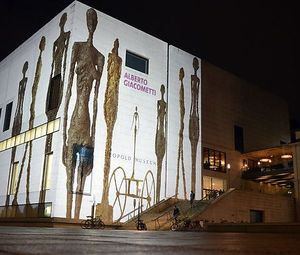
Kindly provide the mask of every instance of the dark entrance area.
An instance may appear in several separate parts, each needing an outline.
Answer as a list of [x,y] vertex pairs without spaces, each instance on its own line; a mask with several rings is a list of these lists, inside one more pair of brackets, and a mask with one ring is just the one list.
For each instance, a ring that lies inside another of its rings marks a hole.
[[261,210],[250,210],[250,223],[261,223],[264,221],[263,217],[264,219],[263,215],[264,217],[264,212]]

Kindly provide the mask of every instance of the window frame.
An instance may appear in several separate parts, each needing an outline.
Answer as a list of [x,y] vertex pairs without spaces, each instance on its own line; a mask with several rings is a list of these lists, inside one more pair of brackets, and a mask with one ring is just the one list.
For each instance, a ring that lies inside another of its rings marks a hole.
[[[125,61],[125,66],[140,72],[148,75],[149,73],[149,58],[144,57],[136,53],[129,50],[126,50]],[[143,70],[141,67],[135,66],[130,61],[130,60],[133,61],[133,60],[137,60],[144,61],[144,65]]]

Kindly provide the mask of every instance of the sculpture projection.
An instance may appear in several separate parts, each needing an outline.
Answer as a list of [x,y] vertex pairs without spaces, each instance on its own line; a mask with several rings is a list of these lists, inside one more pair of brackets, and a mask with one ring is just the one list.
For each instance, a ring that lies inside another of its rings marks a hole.
[[[115,222],[121,221],[124,217],[124,213],[130,208],[133,203],[134,213],[136,210],[139,214],[143,210],[148,208],[154,205],[155,201],[155,183],[153,174],[150,169],[145,170],[145,169],[136,168],[136,163],[138,159],[136,156],[137,152],[139,151],[137,147],[137,138],[140,126],[140,113],[138,112],[138,108],[136,105],[132,118],[132,123],[131,127],[133,130],[133,145],[132,166],[130,177],[126,177],[126,172],[129,172],[121,166],[119,166],[113,170],[109,182],[109,196],[110,214],[107,219],[110,224],[114,217]],[[140,178],[141,176],[144,172],[145,174],[143,179]],[[104,213],[99,209],[98,214]],[[135,175],[139,175],[139,177]]]
[[156,187],[157,185],[156,192],[156,203],[160,201],[161,180],[162,164],[166,149],[166,132],[165,128],[166,122],[167,104],[165,100],[164,101],[165,87],[162,83],[160,91],[161,93],[161,99],[157,101],[157,123],[156,127],[155,148],[155,152],[157,159],[157,170]]
[[[48,88],[45,111],[47,116],[48,122],[55,119],[58,111],[61,104],[64,84],[66,67],[66,61],[70,35],[70,31],[66,32],[64,31],[64,27],[67,20],[67,13],[63,13],[60,19],[59,25],[60,29],[60,33],[58,37],[53,44],[52,58],[51,71]],[[47,164],[46,159],[48,154],[52,152],[52,143],[53,133],[46,135],[45,151],[45,155],[43,167],[42,181],[41,184],[39,201],[41,207],[45,201],[46,189],[47,168]],[[44,207],[39,210],[43,211]]]
[[184,123],[185,110],[184,101],[184,86],[183,82],[184,74],[184,69],[182,68],[181,67],[179,72],[180,88],[179,92],[180,120],[179,138],[178,147],[177,165],[176,184],[175,193],[176,199],[178,196],[179,183],[180,169],[180,163],[181,165],[181,172],[183,180],[184,195],[184,199],[187,199],[186,182],[185,174],[184,159],[183,141]]
[[[67,191],[66,218],[70,219],[72,216],[73,192],[74,176],[77,169],[77,182],[74,219],[79,219],[80,213],[82,198],[86,177],[90,175],[93,167],[96,122],[98,97],[100,84],[105,58],[93,45],[93,37],[98,21],[97,14],[95,10],[91,8],[86,11],[86,17],[88,32],[88,39],[84,42],[75,42],[72,49],[71,63],[65,101],[63,129],[63,163],[66,169],[66,187]],[[76,73],[77,78],[75,82],[76,90],[76,100],[74,109],[72,109],[72,116],[70,121],[68,117],[69,104],[72,93],[73,80]],[[89,103],[91,92],[94,87],[94,93],[92,115],[92,122],[91,124],[90,115]],[[68,127],[69,120],[69,129]]]
[[105,151],[104,171],[103,184],[102,199],[101,204],[97,206],[100,211],[102,215],[102,219],[106,222],[111,221],[112,213],[111,208],[108,203],[108,194],[109,188],[108,183],[109,179],[111,157],[111,153],[113,136],[113,132],[115,124],[117,117],[118,108],[119,92],[119,83],[121,74],[122,60],[118,54],[119,44],[119,40],[115,39],[113,48],[108,56],[107,75],[107,85],[105,94],[104,105],[104,115],[107,129],[107,133]]
[[[32,147],[32,139],[26,143],[21,165],[20,171],[18,177],[13,201],[13,205],[18,205],[17,198],[18,200],[18,194],[21,180],[23,173],[26,157],[28,152],[27,170],[26,183],[26,207],[25,212],[26,216],[35,216],[37,212],[33,210],[30,204],[30,200],[29,196],[30,190],[30,181],[31,169]],[[41,74],[42,64],[42,53],[45,48],[46,40],[44,36],[40,39],[39,48],[40,51],[36,66],[34,79],[32,87],[31,96],[30,112],[29,125],[29,130],[34,127],[35,111],[36,94],[37,92]],[[29,147],[29,152],[28,150]]]
[[[26,61],[23,66],[22,72],[22,76],[23,76],[19,83],[18,92],[18,98],[16,110],[12,129],[12,137],[16,136],[20,134],[22,128],[23,114],[23,105],[25,92],[28,79],[26,76],[26,73],[28,69],[28,62]],[[13,165],[15,161],[16,147],[13,147],[12,150],[11,155],[10,170],[10,174],[7,186],[7,190],[6,201],[5,205],[8,206],[9,204],[10,192],[12,188],[11,185],[15,185],[14,183],[10,183],[11,177],[13,173],[12,174]],[[17,198],[13,200],[13,205],[17,205]]]
[[197,147],[199,139],[199,108],[198,104],[199,92],[200,80],[198,76],[197,75],[197,71],[199,68],[199,63],[198,59],[194,56],[193,63],[194,73],[191,77],[191,103],[189,119],[189,138],[191,146],[191,157],[192,161],[191,180],[191,190],[196,191],[196,165]]

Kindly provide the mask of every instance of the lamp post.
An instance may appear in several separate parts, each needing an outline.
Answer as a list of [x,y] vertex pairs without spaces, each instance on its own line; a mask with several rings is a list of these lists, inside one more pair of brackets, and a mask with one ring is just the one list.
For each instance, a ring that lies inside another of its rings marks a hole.
[[228,176],[228,186],[227,190],[231,189],[230,188],[230,172],[231,166],[228,162],[227,166]]

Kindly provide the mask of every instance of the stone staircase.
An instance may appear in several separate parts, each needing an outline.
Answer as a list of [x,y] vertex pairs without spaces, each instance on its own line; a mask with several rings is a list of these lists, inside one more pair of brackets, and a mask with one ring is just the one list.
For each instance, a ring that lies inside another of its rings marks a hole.
[[[140,218],[146,223],[148,230],[170,230],[173,218],[173,211],[175,204],[179,208],[180,212],[180,218],[184,218],[188,217],[191,221],[192,220],[201,214],[209,205],[214,199],[206,200],[208,199],[195,200],[192,209],[189,200],[177,199],[173,197],[160,201],[159,203],[144,211],[140,214]],[[125,222],[122,225],[122,229],[136,229],[136,222],[139,216],[136,216]]]

